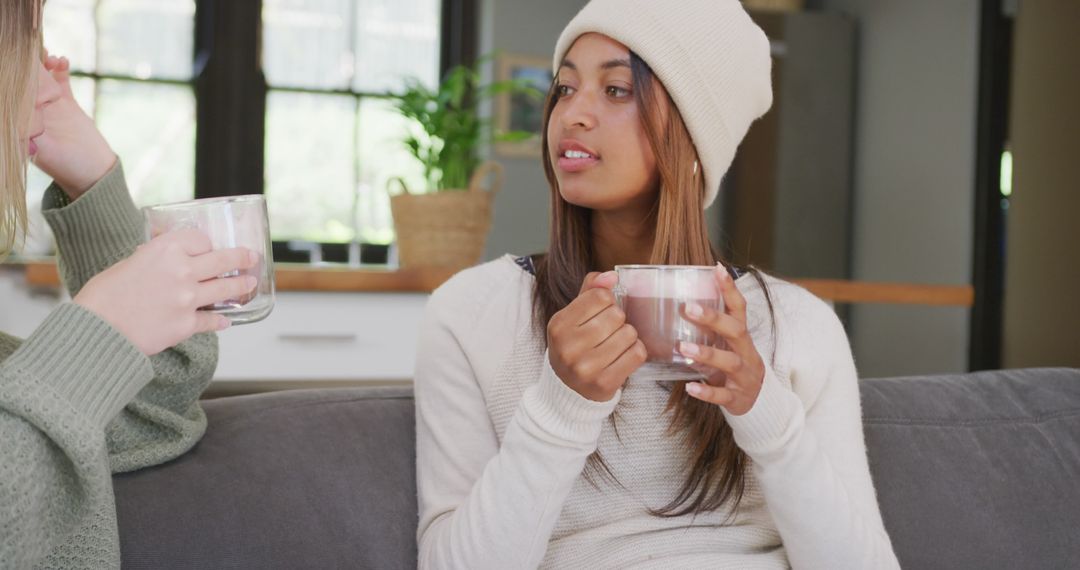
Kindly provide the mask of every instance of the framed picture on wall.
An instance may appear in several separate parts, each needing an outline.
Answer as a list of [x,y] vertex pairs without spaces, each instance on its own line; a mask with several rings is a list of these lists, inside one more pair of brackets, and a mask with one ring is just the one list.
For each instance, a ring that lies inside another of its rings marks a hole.
[[550,58],[527,55],[501,54],[497,59],[497,81],[515,80],[522,81],[534,86],[544,96],[534,97],[527,94],[502,94],[497,97],[495,103],[495,132],[521,131],[534,133],[534,137],[521,141],[512,142],[504,141],[495,143],[496,154],[507,157],[540,157],[540,137],[542,125],[544,100],[553,79]]

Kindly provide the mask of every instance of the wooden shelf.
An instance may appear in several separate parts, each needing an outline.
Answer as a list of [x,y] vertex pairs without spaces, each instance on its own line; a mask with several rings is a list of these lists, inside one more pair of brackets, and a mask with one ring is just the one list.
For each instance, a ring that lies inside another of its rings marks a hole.
[[899,283],[866,282],[835,280],[805,279],[793,279],[791,281],[805,288],[819,297],[837,303],[903,304],[972,307],[974,300],[974,288],[969,285],[930,285]]
[[[407,269],[387,269],[335,267],[314,267],[302,264],[276,263],[275,284],[277,291],[365,292],[416,292],[429,293],[451,277],[455,271],[451,269],[435,268]],[[60,281],[56,264],[50,260],[24,263],[27,284],[36,287],[60,287]]]
[[456,271],[451,269],[433,268],[411,269],[390,269],[318,268],[303,265],[295,266],[280,263],[276,270],[275,285],[278,290],[287,291],[371,292],[417,292],[430,293],[451,277]]
[[[343,267],[312,267],[307,265],[280,263],[276,270],[276,288],[280,291],[361,292],[416,292],[429,293],[450,278],[455,270],[439,268],[403,269],[362,269]],[[811,279],[791,279],[793,283],[800,285],[821,298],[837,303],[901,304],[972,307],[974,299],[974,289],[969,285],[932,285]],[[37,287],[60,287],[60,282],[55,262],[49,261],[24,262],[27,284]]]

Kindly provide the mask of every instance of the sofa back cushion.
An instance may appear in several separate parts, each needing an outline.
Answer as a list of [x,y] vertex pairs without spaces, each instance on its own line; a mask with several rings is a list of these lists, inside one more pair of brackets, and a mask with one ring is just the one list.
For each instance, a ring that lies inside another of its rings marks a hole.
[[[114,477],[124,569],[337,568],[416,568],[415,430],[411,390],[404,388],[351,388],[284,392],[206,401],[209,430],[192,451],[171,463]],[[863,412],[870,464],[885,524],[904,569],[1080,568],[1080,369],[1030,369],[957,375],[861,380]]]
[[863,380],[861,385],[864,421],[870,464],[884,520],[903,568],[915,569],[1080,568],[1080,369],[1028,369],[944,376]]
[[209,424],[206,435],[191,451],[171,463],[114,477],[124,569],[340,568],[416,569],[415,425],[411,389],[359,388],[294,391],[205,401]]

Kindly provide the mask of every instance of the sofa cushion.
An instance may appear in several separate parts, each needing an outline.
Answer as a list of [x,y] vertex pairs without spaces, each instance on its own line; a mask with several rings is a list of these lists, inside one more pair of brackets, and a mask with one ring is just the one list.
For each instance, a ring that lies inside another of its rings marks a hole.
[[[416,568],[415,430],[411,389],[353,388],[336,390],[309,390],[227,398],[204,402],[210,424],[206,436],[188,454],[168,464],[114,477],[124,569],[221,568]],[[1080,517],[1080,369],[1032,369],[943,376],[862,380],[861,386],[868,453],[884,521],[904,569],[1080,568],[1080,549],[1074,540]]]
[[343,568],[416,569],[415,425],[410,388],[362,388],[294,391],[205,401],[209,424],[205,437],[187,454],[168,464],[114,477],[124,569]]
[[1028,369],[944,376],[863,380],[861,385],[864,421],[870,464],[885,523],[903,567],[923,569],[1056,568],[1080,568],[1080,369]]

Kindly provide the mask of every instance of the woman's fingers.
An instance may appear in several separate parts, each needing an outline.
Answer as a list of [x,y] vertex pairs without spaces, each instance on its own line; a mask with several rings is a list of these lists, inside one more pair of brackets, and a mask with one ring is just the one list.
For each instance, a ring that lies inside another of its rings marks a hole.
[[678,348],[681,354],[694,361],[694,367],[713,371],[703,382],[691,382],[686,385],[686,390],[692,397],[721,406],[735,414],[744,414],[754,405],[764,377],[764,365],[749,333],[747,326],[746,301],[725,268],[718,264],[715,270],[715,276],[724,304],[724,310],[720,311],[689,303],[684,309],[684,316],[691,322],[706,330],[713,332],[723,339],[725,346],[704,346],[688,342],[681,342]]
[[583,281],[582,286],[579,292],[579,296],[583,294],[587,291],[594,288],[605,288],[610,290],[617,282],[617,274],[612,270],[607,272],[592,272],[588,273]]
[[246,248],[230,248],[212,251],[192,258],[193,273],[197,281],[203,281],[225,275],[236,270],[245,270],[253,267],[258,263],[259,257],[255,252]]
[[202,311],[197,311],[196,318],[195,333],[215,332],[223,330],[230,327],[231,323],[228,318],[214,313]]
[[725,387],[708,385],[700,382],[688,382],[685,388],[688,394],[697,399],[717,405],[727,407],[735,401],[735,394],[729,389]]
[[574,314],[573,325],[578,326],[584,325],[605,310],[609,308],[617,305],[615,297],[611,290],[603,287],[596,287],[584,292],[571,302],[567,307],[573,307]]
[[188,256],[198,256],[213,251],[213,244],[206,234],[196,229],[186,228],[165,232],[153,237],[145,247],[153,247],[168,248],[173,245],[178,246],[182,252]]
[[612,334],[595,348],[595,355],[601,366],[605,368],[610,366],[634,344],[639,339],[636,331],[630,324],[623,324]]
[[615,304],[611,304],[578,327],[583,342],[588,343],[590,347],[597,347],[601,345],[625,324],[625,313]]
[[725,340],[730,347],[735,350],[746,350],[752,347],[752,340],[747,329],[745,321],[729,314],[722,313],[713,309],[694,304],[688,304],[684,310],[686,318],[697,325],[715,333]]
[[680,353],[699,364],[704,365],[712,369],[720,371],[729,377],[738,373],[743,369],[744,359],[734,352],[714,347],[704,346],[682,341],[679,346]]
[[70,60],[65,57],[61,57],[50,55],[46,53],[43,64],[53,77],[55,81],[59,84],[65,97],[69,97],[74,99],[71,88],[69,79],[70,71]]
[[735,284],[730,274],[726,268],[718,263],[714,271],[714,274],[724,302],[724,312],[745,323],[747,322],[746,309],[746,303],[745,299]]
[[196,307],[203,307],[231,299],[240,299],[252,291],[258,285],[258,281],[253,275],[227,278],[213,279],[199,284],[196,296]]
[[635,340],[615,361],[608,366],[603,375],[604,380],[620,385],[632,374],[643,365],[647,358],[647,351],[643,343],[639,340]]
[[573,362],[569,366],[576,375],[585,378],[597,378],[637,340],[637,332],[628,325],[624,325],[607,336],[605,340],[597,345],[590,343],[576,345],[576,358],[573,354],[568,360]]

